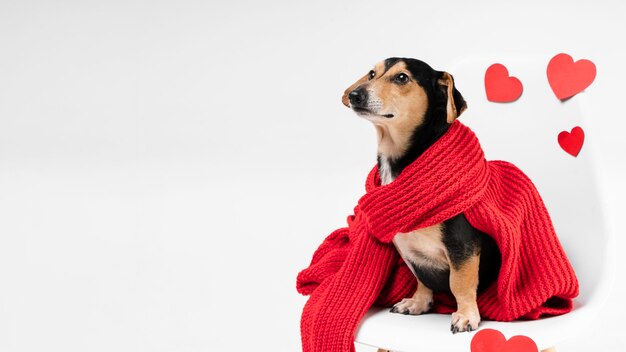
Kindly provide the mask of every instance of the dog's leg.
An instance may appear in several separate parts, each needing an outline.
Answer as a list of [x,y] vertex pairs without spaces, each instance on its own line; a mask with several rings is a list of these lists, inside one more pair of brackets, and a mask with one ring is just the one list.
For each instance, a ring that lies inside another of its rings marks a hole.
[[418,279],[418,283],[416,291],[411,298],[405,298],[401,301],[397,303],[391,308],[391,312],[396,313],[411,315],[417,315],[425,313],[431,309],[432,305],[433,292],[428,288]]
[[376,352],[391,352],[389,350],[383,349],[378,349],[378,351]]
[[451,265],[450,280],[450,286],[457,303],[457,312],[452,314],[452,318],[451,329],[452,333],[476,330],[480,321],[480,316],[476,301],[477,297],[478,277],[479,263],[480,257],[478,254],[471,257],[458,266]]

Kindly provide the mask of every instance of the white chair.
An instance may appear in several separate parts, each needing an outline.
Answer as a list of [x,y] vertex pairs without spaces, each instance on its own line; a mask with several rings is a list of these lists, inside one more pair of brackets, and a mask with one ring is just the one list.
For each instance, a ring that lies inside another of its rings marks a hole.
[[[605,228],[601,201],[595,181],[592,154],[594,135],[586,135],[584,146],[576,159],[562,151],[557,142],[558,132],[577,126],[585,127],[583,116],[587,119],[594,118],[593,112],[584,105],[584,92],[565,102],[559,102],[550,89],[546,77],[546,67],[552,55],[538,55],[525,57],[506,57],[470,58],[446,69],[454,75],[457,87],[467,100],[469,108],[460,119],[478,135],[488,160],[502,159],[513,162],[531,178],[539,190],[550,213],[558,235],[574,267],[580,282],[580,295],[574,302],[574,310],[569,314],[532,321],[504,322],[482,321],[479,329],[490,328],[498,330],[508,339],[515,335],[524,335],[533,338],[540,350],[551,350],[561,341],[574,335],[591,321],[607,297],[614,260],[610,244],[612,240]],[[427,314],[416,317],[390,313],[388,309],[372,308],[365,317],[356,332],[356,342],[385,350],[408,352],[419,351],[470,351],[470,342],[475,333],[459,333],[453,336],[449,331],[450,315]],[[485,97],[483,79],[486,68],[495,61],[505,64],[511,75],[518,77],[524,85],[524,93],[517,102],[505,104],[489,103]],[[587,90],[594,89],[593,83]]]

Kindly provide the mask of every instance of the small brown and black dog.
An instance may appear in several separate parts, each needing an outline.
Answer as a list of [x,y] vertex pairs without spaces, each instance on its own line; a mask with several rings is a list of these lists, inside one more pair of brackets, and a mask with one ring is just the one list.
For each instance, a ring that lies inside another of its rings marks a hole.
[[[422,61],[405,58],[390,58],[379,63],[367,74],[356,82],[345,91],[342,101],[359,115],[373,123],[377,131],[378,143],[378,166],[382,185],[391,183],[402,171],[443,135],[454,121],[468,106],[455,86],[453,78],[449,73],[437,71]],[[481,317],[476,303],[477,293],[496,280],[501,264],[500,253],[494,240],[484,233],[472,227],[462,213],[435,226],[395,235],[393,243],[418,280],[418,287],[412,298],[406,298],[394,305],[390,312],[417,315],[428,312],[432,304],[433,292],[452,292],[459,308],[452,316],[451,329],[452,333],[477,330]]]

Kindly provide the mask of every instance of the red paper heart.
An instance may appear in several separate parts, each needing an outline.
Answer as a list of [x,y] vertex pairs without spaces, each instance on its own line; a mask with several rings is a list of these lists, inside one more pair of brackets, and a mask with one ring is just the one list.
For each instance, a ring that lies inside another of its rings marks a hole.
[[558,99],[563,100],[572,97],[585,89],[594,81],[596,74],[596,68],[594,63],[588,60],[582,59],[575,62],[569,54],[562,53],[553,57],[550,61],[547,68],[547,75],[550,86]]
[[583,145],[585,135],[583,129],[580,127],[576,126],[570,132],[564,131],[560,132],[558,136],[558,142],[562,149],[573,156],[576,157],[579,153]]
[[485,88],[488,101],[497,102],[512,102],[516,100],[521,96],[523,89],[521,81],[515,77],[510,77],[507,68],[501,64],[497,63],[492,65],[486,70],[485,77]]
[[534,341],[528,337],[519,335],[513,337],[507,341],[503,334],[497,330],[489,329],[485,329],[478,331],[471,341],[471,352],[538,352],[538,348]]

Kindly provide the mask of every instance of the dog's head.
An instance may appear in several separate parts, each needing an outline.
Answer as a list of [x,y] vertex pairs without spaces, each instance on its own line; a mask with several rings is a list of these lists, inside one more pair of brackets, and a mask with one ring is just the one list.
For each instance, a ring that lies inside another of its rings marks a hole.
[[359,115],[378,125],[385,125],[393,128],[408,129],[412,130],[426,123],[442,124],[451,124],[467,107],[466,102],[455,87],[453,78],[449,73],[434,70],[427,64],[419,60],[407,58],[389,58],[377,64],[364,76],[345,90],[342,100],[343,104],[351,108]]

